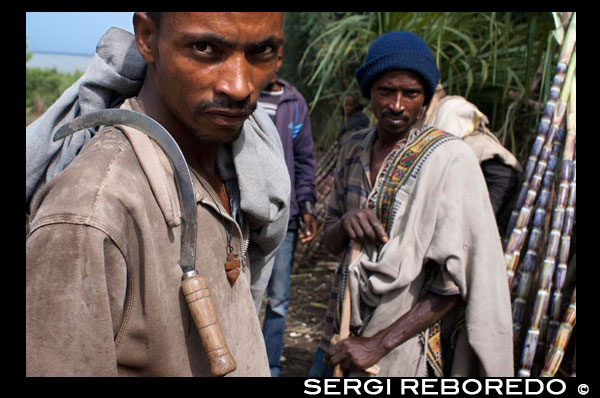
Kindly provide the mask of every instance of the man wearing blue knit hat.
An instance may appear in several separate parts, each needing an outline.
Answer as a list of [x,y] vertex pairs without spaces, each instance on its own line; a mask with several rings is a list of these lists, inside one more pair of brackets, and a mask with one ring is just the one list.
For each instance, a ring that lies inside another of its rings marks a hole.
[[[381,376],[513,376],[511,307],[500,239],[482,172],[472,150],[460,138],[422,123],[423,114],[434,94],[440,75],[431,51],[420,37],[411,32],[388,32],[371,43],[365,62],[355,73],[362,95],[371,101],[372,110],[378,122],[374,127],[357,132],[340,149],[336,175],[327,211],[324,243],[334,253],[345,252],[344,260],[336,272],[319,352],[325,353],[326,364],[336,367],[337,375],[365,376],[369,373]],[[310,376],[321,363],[316,359]]]

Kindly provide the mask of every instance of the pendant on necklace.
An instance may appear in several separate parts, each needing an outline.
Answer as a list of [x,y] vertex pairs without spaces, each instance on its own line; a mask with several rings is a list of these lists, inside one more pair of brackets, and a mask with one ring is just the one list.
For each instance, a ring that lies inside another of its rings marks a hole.
[[227,276],[232,286],[234,285],[240,273],[240,261],[234,253],[231,250],[229,253],[229,261],[226,262],[225,265]]

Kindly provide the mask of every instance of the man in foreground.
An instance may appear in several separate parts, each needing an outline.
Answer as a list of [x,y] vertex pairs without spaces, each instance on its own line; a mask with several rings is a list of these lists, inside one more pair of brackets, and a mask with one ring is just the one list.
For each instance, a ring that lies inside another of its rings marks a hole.
[[[95,134],[70,164],[33,195],[26,247],[26,372],[28,376],[210,376],[208,360],[181,291],[182,272],[177,263],[180,256],[181,214],[172,167],[161,149],[144,133],[132,127],[110,126]],[[135,42],[126,51],[138,51],[148,67],[139,94],[125,100],[119,107],[143,113],[160,123],[178,143],[192,172],[197,204],[198,228],[196,270],[207,280],[219,323],[237,367],[230,376],[269,376],[269,367],[251,289],[253,280],[268,280],[270,269],[266,264],[284,236],[288,215],[289,187],[280,141],[266,113],[255,111],[258,95],[275,74],[278,48],[283,44],[282,13],[138,13],[134,14]],[[274,182],[261,179],[268,172]]]
[[[432,98],[440,74],[429,48],[417,35],[406,32],[389,32],[372,42],[365,62],[355,73],[362,95],[369,99],[378,122],[375,127],[354,134],[341,149],[326,221],[325,243],[334,254],[346,250],[344,261],[337,271],[320,348],[326,353],[327,362],[354,376],[365,375],[365,369],[374,370],[380,376],[509,376],[513,375],[511,309],[500,240],[484,179],[472,150],[457,137],[434,128],[422,126],[424,108]],[[336,344],[331,336],[345,326],[339,321],[349,315],[350,337]],[[349,296],[349,306],[342,305]]]

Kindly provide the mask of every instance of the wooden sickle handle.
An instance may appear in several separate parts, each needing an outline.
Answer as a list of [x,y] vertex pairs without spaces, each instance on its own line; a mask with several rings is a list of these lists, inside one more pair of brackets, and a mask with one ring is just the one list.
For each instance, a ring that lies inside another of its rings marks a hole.
[[204,348],[207,354],[212,376],[223,376],[235,370],[237,365],[227,346],[226,341],[219,324],[207,284],[205,279],[199,275],[195,275],[183,280],[182,285],[182,290],[184,295],[196,327],[198,331]]

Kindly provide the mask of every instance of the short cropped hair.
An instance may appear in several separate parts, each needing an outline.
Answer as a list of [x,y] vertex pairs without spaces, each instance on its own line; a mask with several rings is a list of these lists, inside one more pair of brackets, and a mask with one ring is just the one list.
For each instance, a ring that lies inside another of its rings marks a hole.
[[161,14],[161,12],[145,12],[147,16],[151,18],[158,28],[160,28]]

